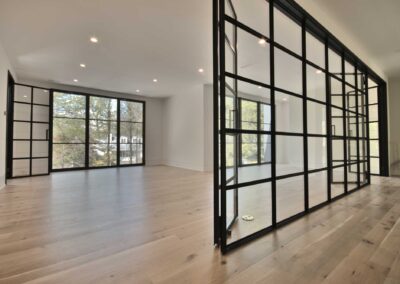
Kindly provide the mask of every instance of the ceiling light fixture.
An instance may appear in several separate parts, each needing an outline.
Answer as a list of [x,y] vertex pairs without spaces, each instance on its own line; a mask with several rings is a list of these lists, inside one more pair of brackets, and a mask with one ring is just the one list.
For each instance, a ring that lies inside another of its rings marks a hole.
[[285,102],[289,100],[287,98],[283,98],[283,99],[281,100]]
[[74,82],[78,82],[78,79],[73,79]]
[[159,80],[155,78],[154,77],[153,82],[157,83],[158,81]]
[[99,41],[97,37],[92,36],[90,39],[91,42],[94,43],[98,43],[98,41]]
[[138,89],[135,91],[138,93],[141,91]]
[[260,86],[258,86],[258,89],[262,89],[262,87]]
[[257,42],[261,45],[265,45],[266,44],[266,40],[263,38],[262,38]]
[[198,71],[200,73],[204,73],[204,69],[203,68],[199,68]]
[[81,62],[80,67],[85,68],[86,68],[86,64],[82,63]]

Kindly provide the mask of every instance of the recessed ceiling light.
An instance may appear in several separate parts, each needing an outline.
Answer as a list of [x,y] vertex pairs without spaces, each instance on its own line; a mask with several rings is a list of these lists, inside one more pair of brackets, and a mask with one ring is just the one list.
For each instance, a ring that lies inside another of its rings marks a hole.
[[93,37],[90,38],[90,41],[93,43],[98,43],[99,39],[98,41],[98,38],[93,36]]
[[85,68],[86,68],[86,64],[82,63],[81,62],[80,67]]
[[138,93],[141,91],[138,89],[135,91]]
[[78,82],[78,79],[73,79],[74,82]]
[[286,101],[285,102],[289,100],[287,98],[283,98],[282,101]]
[[262,38],[257,42],[261,45],[265,45],[266,44],[266,40],[263,38]]
[[48,91],[47,90],[43,90],[44,93],[48,93]]
[[262,89],[262,87],[260,86],[258,86],[258,89]]
[[27,95],[24,95],[24,98],[27,98]]
[[154,78],[153,81],[153,82],[157,83],[155,82],[158,82],[158,79]]
[[200,73],[204,73],[204,69],[203,68],[199,68],[198,71]]
[[316,73],[317,74],[321,74],[324,73],[320,70],[317,70]]

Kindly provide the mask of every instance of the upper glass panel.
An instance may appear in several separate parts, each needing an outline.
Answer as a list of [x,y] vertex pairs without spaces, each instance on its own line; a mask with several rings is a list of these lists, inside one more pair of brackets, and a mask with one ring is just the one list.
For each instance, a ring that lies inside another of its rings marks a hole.
[[300,55],[302,54],[302,31],[301,26],[294,21],[279,10],[274,7],[274,31],[275,41],[286,48]]
[[117,120],[117,99],[113,99],[101,97],[97,97],[91,96],[90,99],[90,119],[105,120]]
[[30,103],[31,101],[32,88],[30,87],[18,85],[15,85],[14,89],[14,101]]
[[82,95],[71,94],[67,93],[54,92],[53,97],[53,117],[80,118],[85,118],[86,114],[86,97]]
[[329,70],[329,72],[340,78],[342,78],[343,73],[342,68],[342,58],[337,53],[330,49],[328,49]]
[[307,65],[307,97],[315,99],[324,102],[326,101],[326,79],[325,74],[324,72],[309,65]]
[[302,94],[302,62],[295,57],[275,47],[275,83],[276,87],[298,94]]
[[[233,9],[236,14],[238,21],[244,24],[260,33],[264,35],[269,36],[269,3],[264,0],[245,0],[247,1],[239,0],[232,0]],[[226,11],[228,15],[235,19],[234,14],[231,8],[228,0],[225,5],[226,5]]]
[[325,69],[325,47],[324,43],[323,43],[308,32],[306,32],[306,55],[307,59],[322,68]]
[[33,103],[37,104],[48,105],[49,105],[49,91],[45,89],[35,88],[33,90]]
[[125,101],[120,101],[120,117],[121,121],[138,122],[143,122],[144,106],[144,104],[139,102]]

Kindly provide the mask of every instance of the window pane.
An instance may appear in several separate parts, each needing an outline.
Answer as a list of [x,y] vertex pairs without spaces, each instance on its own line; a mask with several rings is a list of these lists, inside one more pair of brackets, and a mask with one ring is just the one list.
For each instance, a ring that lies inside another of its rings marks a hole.
[[380,174],[380,164],[379,166],[380,161],[379,158],[370,158],[371,169],[371,173],[374,174]]
[[30,156],[30,141],[13,141],[13,158],[29,158]]
[[300,55],[302,51],[302,41],[301,26],[297,24],[297,23],[280,11],[274,7],[274,29],[275,41],[285,47]]
[[254,164],[258,162],[258,148],[257,144],[258,139],[256,134],[242,134],[241,137],[241,143],[242,163],[243,165],[252,164]]
[[33,103],[38,104],[49,105],[49,91],[44,89],[34,88],[33,91]]
[[371,104],[377,104],[378,102],[378,88],[370,88],[370,87],[369,85],[368,95],[368,99],[369,99],[368,103]]
[[86,127],[84,119],[57,118],[53,118],[53,143],[85,143],[86,138],[85,137],[85,131]]
[[89,139],[90,143],[98,144],[102,143],[103,144],[117,143],[117,122],[106,121],[94,120],[90,120],[90,128]]
[[42,122],[49,122],[49,108],[50,107],[33,105],[33,121]]
[[[246,25],[260,33],[267,36],[269,35],[269,5],[267,1],[263,0],[247,0],[245,1],[241,0],[232,0],[232,3],[237,16],[237,20],[242,23]],[[228,3],[224,5],[229,9]]]
[[31,138],[30,134],[30,130],[31,126],[30,123],[24,122],[14,122],[13,125],[13,138],[16,139],[29,139]]
[[309,170],[318,169],[327,167],[327,140],[326,138],[314,137],[308,137],[308,166]]
[[299,133],[303,132],[303,103],[302,99],[291,95],[283,94],[285,93],[276,92],[275,100],[276,110],[276,131],[289,132],[294,132]]
[[14,96],[14,101],[30,103],[31,101],[31,93],[32,91],[30,87],[15,85]]
[[313,134],[326,134],[326,107],[325,105],[309,101],[307,103],[307,121],[308,133]]
[[343,165],[344,163],[344,140],[340,139],[333,139],[332,142],[332,161],[333,166],[339,165]]
[[143,161],[143,145],[139,144],[120,144],[120,164],[122,165],[135,164],[142,163]]
[[112,99],[100,97],[96,97],[92,96],[90,98],[90,119],[112,120],[117,120],[117,101],[116,99]]
[[53,144],[53,169],[77,168],[85,167],[85,144]]
[[377,140],[370,140],[370,156],[380,157],[379,156],[379,141]]
[[304,176],[296,176],[298,177],[289,178],[281,180],[276,181],[276,199],[277,221],[279,222],[305,210],[304,203]]
[[261,163],[270,163],[271,161],[271,136],[269,135],[262,135],[260,136],[261,140],[261,150],[260,148],[261,154]]
[[271,129],[271,106],[267,104],[261,104],[260,107],[260,130],[265,131],[270,131]]
[[70,94],[64,93],[54,92],[53,97],[53,116],[56,117],[84,118],[85,118],[86,114],[86,97],[81,95]]
[[332,127],[331,132],[333,136],[342,136],[344,135],[343,126],[343,122],[344,118],[343,115],[343,111],[344,110],[333,107],[331,109],[331,121]]
[[121,122],[120,125],[120,143],[128,144],[131,143],[143,143],[143,125],[140,123],[135,123]]
[[121,101],[120,103],[121,121],[139,122],[143,122],[143,111],[144,105],[143,103],[126,101]]
[[303,137],[293,136],[288,136],[276,135],[276,172],[277,176],[280,176],[294,173],[303,172],[304,168],[303,159]]
[[376,123],[369,123],[369,131],[370,139],[378,139],[379,137],[379,133],[378,122],[374,122]]
[[302,63],[301,61],[285,52],[284,52],[277,48],[275,48],[275,83],[276,87],[302,95]]
[[32,162],[32,175],[46,174],[49,172],[48,167],[48,160],[47,158],[45,159],[33,159]]
[[117,145],[113,144],[107,145],[109,144],[90,144],[89,157],[89,167],[101,167],[112,166],[117,164]]
[[377,105],[373,105],[369,107],[369,121],[376,121],[380,120],[378,118],[378,107]]
[[342,58],[335,52],[330,49],[328,50],[329,68],[329,72],[334,74],[335,75],[340,78],[342,78]]
[[324,202],[328,200],[328,196],[327,183],[328,185],[327,171],[320,171],[322,172],[313,173],[308,175],[309,193],[309,207],[311,208]]
[[24,176],[26,176],[30,174],[30,161],[29,159],[25,159],[23,160],[13,160],[13,169],[12,174],[13,172],[13,177]]
[[242,129],[251,130],[257,130],[258,128],[258,120],[257,116],[258,112],[258,106],[257,102],[250,101],[246,100],[241,100],[241,127]]
[[325,73],[308,65],[307,66],[307,97],[315,99],[321,101],[325,102],[326,100],[326,78]]
[[14,120],[31,121],[31,106],[30,104],[26,104],[14,103]]
[[343,83],[333,78],[331,78],[331,104],[339,107],[343,108],[343,91],[342,86],[343,88]]
[[320,67],[324,68],[325,70],[325,44],[320,41],[308,32],[306,32],[306,41],[307,55],[307,59]]
[[331,193],[331,197],[335,197],[340,195],[344,193],[345,192],[344,181],[344,167],[338,167],[340,168],[335,168],[332,170],[332,174]]
[[345,61],[345,78],[346,82],[354,86],[355,86],[355,77],[356,79],[355,73],[355,69],[354,65],[353,65],[347,61]]

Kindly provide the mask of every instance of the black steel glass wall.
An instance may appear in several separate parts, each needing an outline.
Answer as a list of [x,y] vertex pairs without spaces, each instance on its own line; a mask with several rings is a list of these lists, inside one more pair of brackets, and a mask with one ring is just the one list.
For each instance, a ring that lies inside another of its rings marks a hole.
[[214,113],[214,149],[215,243],[220,245],[223,252],[240,245],[368,184],[370,180],[370,166],[369,159],[372,145],[368,138],[371,127],[368,79],[372,76],[379,82],[384,82],[354,56],[331,35],[317,26],[314,20],[292,1],[236,0],[214,0]]
[[53,91],[52,162],[52,170],[58,170],[96,168],[135,165],[143,165],[145,160],[144,155],[144,128],[145,106],[144,102],[91,95]]

